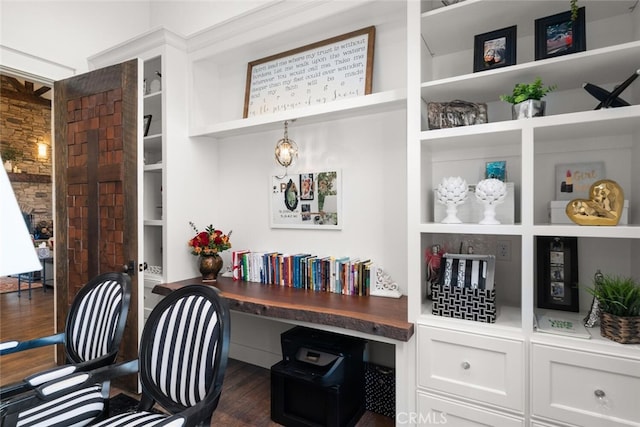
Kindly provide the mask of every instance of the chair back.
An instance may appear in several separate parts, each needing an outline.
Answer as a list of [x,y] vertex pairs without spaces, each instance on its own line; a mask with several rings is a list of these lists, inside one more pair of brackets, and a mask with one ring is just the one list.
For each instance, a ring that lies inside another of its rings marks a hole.
[[124,331],[131,298],[131,279],[126,273],[108,272],[95,277],[82,288],[74,299],[69,311],[65,328],[65,347],[68,360],[73,363],[81,363],[97,359],[102,361],[91,369],[114,363]]
[[161,300],[151,313],[144,328],[141,340],[139,361],[143,400],[152,399],[173,414],[180,412],[201,402],[201,421],[209,420],[218,403],[227,362],[230,333],[229,311],[226,301],[219,296],[215,288],[205,285],[190,285],[173,292]]

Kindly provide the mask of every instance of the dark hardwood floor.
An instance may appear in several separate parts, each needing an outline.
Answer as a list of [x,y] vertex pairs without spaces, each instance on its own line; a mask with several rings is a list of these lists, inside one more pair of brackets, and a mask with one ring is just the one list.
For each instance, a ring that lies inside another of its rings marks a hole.
[[[270,370],[230,359],[225,377],[223,393],[219,405],[214,414],[211,425],[230,427],[268,427],[280,425],[270,420]],[[23,340],[40,337],[53,333],[53,292],[50,288],[45,294],[40,288],[33,293],[32,301],[28,299],[25,292],[20,299],[16,293],[0,294],[0,342],[14,339]],[[0,385],[8,384],[19,380],[30,374],[55,366],[53,348],[42,348],[30,350],[17,354],[0,357]],[[390,418],[366,411],[356,426],[361,427],[385,427],[394,425],[394,421]],[[122,391],[113,388],[112,395]]]

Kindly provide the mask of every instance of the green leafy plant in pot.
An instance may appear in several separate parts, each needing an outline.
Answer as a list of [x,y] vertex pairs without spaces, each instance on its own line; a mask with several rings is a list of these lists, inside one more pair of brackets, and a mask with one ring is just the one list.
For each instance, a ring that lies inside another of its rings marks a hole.
[[13,167],[14,163],[17,159],[19,152],[18,150],[14,148],[9,146],[5,146],[0,152],[0,156],[4,162],[4,166],[7,172],[12,172]]
[[537,77],[532,83],[517,83],[513,89],[512,94],[508,95],[501,95],[499,99],[512,104],[512,119],[528,118],[540,116],[544,116],[546,105],[542,98],[557,88],[557,84],[544,87],[541,78]]
[[607,275],[603,275],[594,284],[593,288],[586,289],[598,300],[600,310],[601,330],[602,336],[617,342],[625,344],[635,344],[640,343],[640,282],[630,277]]

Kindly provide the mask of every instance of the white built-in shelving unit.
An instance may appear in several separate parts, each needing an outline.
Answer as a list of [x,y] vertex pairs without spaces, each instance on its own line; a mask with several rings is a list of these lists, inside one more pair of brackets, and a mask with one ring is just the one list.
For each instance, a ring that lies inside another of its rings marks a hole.
[[[611,89],[640,68],[640,12],[636,1],[579,1],[586,9],[587,51],[541,60],[534,60],[534,20],[569,10],[569,1],[504,1],[468,0],[444,7],[440,1],[409,2],[408,108],[409,274],[410,318],[418,324],[416,404],[418,412],[448,411],[451,418],[470,420],[470,425],[563,425],[582,426],[611,425],[640,425],[639,402],[629,397],[640,385],[640,354],[638,345],[622,345],[600,337],[599,328],[591,328],[591,340],[538,333],[532,328],[537,310],[536,241],[537,236],[578,237],[580,295],[580,316],[584,317],[592,300],[583,288],[591,286],[595,270],[640,277],[640,181],[637,167],[640,157],[640,90],[636,84],[622,95],[633,106],[594,111],[598,102],[582,89],[583,81]],[[496,262],[497,321],[491,324],[434,316],[426,296],[424,254],[433,244],[452,242],[475,246],[475,252],[496,254],[496,244],[506,240],[512,253]],[[607,227],[550,224],[548,203],[554,199],[555,164],[604,160],[607,178],[618,181],[630,202],[629,224]],[[433,189],[445,176],[461,176],[471,184],[483,179],[486,161],[507,160],[507,180],[515,184],[514,223],[491,226],[475,224],[442,224],[434,221]],[[517,24],[517,60],[515,65],[473,73],[474,36]],[[426,103],[458,100],[487,103],[489,123],[472,126],[429,130],[426,118]],[[499,95],[509,93],[516,83],[530,81],[539,76],[545,84],[557,84],[557,90],[547,96],[547,117],[511,121],[509,104],[499,101]],[[607,399],[597,399],[596,391],[603,391]]]

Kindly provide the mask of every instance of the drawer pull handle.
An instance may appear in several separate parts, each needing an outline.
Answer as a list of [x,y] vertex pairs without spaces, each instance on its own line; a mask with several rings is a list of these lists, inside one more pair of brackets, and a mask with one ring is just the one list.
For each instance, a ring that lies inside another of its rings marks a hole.
[[466,370],[470,369],[470,363],[465,361],[465,362],[462,363],[461,366],[464,370]]
[[599,389],[598,389],[594,391],[595,396],[599,399],[603,399],[606,395],[604,391]]

